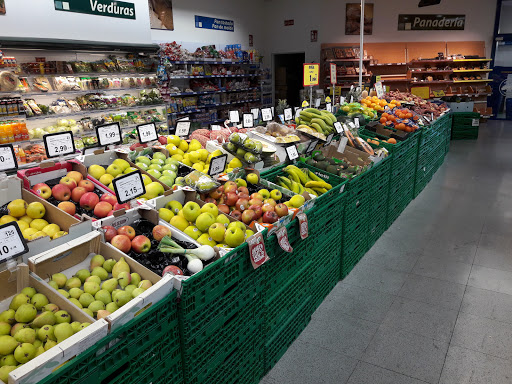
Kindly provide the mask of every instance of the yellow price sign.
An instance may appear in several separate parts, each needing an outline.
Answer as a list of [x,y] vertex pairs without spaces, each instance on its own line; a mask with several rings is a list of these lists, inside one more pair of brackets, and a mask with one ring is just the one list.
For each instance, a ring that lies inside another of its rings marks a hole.
[[445,96],[445,92],[443,90],[439,90],[439,91],[434,90],[432,91],[435,98],[436,97],[441,97]]
[[429,99],[430,97],[430,87],[428,86],[423,86],[421,87],[411,87],[411,91],[410,89],[411,94],[412,94],[424,99]]
[[326,104],[327,103],[331,103],[331,99],[328,95],[325,99]]
[[377,76],[376,77],[376,82],[381,82],[381,76],[379,75]]
[[304,65],[303,63],[304,73],[303,85],[306,86],[314,86],[319,84],[319,69],[320,65],[317,63],[306,63]]
[[309,106],[309,104],[305,99],[302,103],[302,107],[305,108]]

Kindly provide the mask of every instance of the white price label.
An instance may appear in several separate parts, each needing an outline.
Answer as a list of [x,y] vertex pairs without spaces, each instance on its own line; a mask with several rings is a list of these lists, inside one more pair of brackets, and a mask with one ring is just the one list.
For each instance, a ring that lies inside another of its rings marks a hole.
[[0,226],[0,262],[2,262],[28,252],[28,247],[21,233],[19,226],[15,222],[11,222]]
[[292,161],[298,158],[299,156],[297,149],[298,148],[294,145],[289,146],[285,147],[286,152],[290,161]]
[[63,132],[59,133],[49,134],[43,136],[47,157],[49,158],[62,156],[74,153],[75,151],[73,136],[72,132]]
[[238,123],[240,122],[240,118],[239,111],[229,111],[229,120],[234,123]]
[[113,124],[102,125],[96,127],[96,131],[98,140],[100,146],[106,146],[111,145],[118,144],[122,142],[121,130],[118,122]]
[[[472,119],[472,126],[474,127],[478,127],[479,125],[479,119]],[[0,160],[1,162],[1,158]]]
[[259,116],[259,109],[257,108],[252,108],[251,111],[252,115],[253,113],[254,120],[258,120]]
[[330,103],[326,103],[326,109],[327,111],[332,113],[332,104]]
[[267,122],[272,120],[272,112],[271,108],[263,108],[262,110],[261,108],[261,112],[262,120],[265,122]]
[[5,171],[13,169],[16,169],[18,166],[16,157],[13,146],[11,144],[7,144],[5,145],[1,145],[0,148],[0,171]]
[[118,202],[125,203],[131,200],[139,197],[145,194],[146,192],[141,173],[140,171],[136,171],[123,176],[119,177],[113,180],[113,184],[114,190],[116,194]]
[[340,96],[340,105],[344,104],[346,99],[344,98],[346,97]]
[[295,118],[299,117],[300,116],[300,112],[303,111],[303,108],[296,108],[295,111]]
[[350,128],[355,129],[356,127],[356,126],[354,122],[349,122],[348,124]]
[[309,154],[315,149],[317,144],[318,144],[318,140],[313,140],[315,141],[311,141],[306,151],[307,154]]
[[284,119],[285,121],[289,121],[293,119],[293,112],[292,108],[288,108],[284,109]]
[[348,138],[344,136],[340,139],[340,143],[338,147],[337,152],[342,153],[344,153],[345,149],[346,146],[348,142]]
[[243,127],[246,128],[250,128],[254,127],[254,117],[252,113],[244,113],[243,116]]
[[335,133],[332,133],[328,135],[326,139],[326,141],[324,145],[325,146],[331,145],[330,144],[333,138],[334,134]]
[[191,122],[189,121],[181,121],[176,123],[176,130],[175,134],[180,137],[187,136],[188,136],[191,124]]
[[337,68],[335,63],[330,63],[330,76],[331,84],[334,85],[337,83]]
[[214,176],[220,173],[224,172],[225,168],[226,168],[227,158],[227,154],[223,154],[212,158],[210,162],[210,166],[208,170],[208,175],[210,176]]
[[383,98],[384,94],[383,85],[381,81],[377,81],[375,84],[375,88],[377,95],[378,98],[381,99]]
[[221,130],[221,126],[219,125],[211,125],[211,130],[213,131],[217,131]]
[[339,133],[339,134],[343,132],[343,128],[341,123],[339,122],[335,122],[334,125],[334,127],[337,133]]
[[355,128],[359,128],[360,126],[359,119],[357,116],[354,120]]
[[158,140],[158,135],[156,129],[156,127],[154,123],[150,123],[146,124],[138,125],[137,128],[140,143],[146,143],[152,141]]
[[321,100],[322,99],[317,98],[315,101],[315,107],[318,108],[320,106]]

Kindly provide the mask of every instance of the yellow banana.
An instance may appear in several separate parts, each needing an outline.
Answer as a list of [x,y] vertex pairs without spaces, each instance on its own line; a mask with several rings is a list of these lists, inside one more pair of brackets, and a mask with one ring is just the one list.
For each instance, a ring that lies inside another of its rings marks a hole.
[[316,191],[321,195],[327,192],[327,190],[323,188],[312,188]]
[[279,176],[279,180],[280,180],[284,183],[286,188],[290,190],[292,190],[292,185],[291,180],[283,176]]
[[294,181],[298,183],[300,183],[300,179],[296,173],[294,171],[285,169],[286,173],[287,171],[288,177],[289,179]]
[[315,196],[318,196],[318,193],[312,189],[310,188],[306,188],[306,191],[311,194]]
[[294,194],[299,194],[300,188],[299,190],[299,186],[300,184],[292,180],[291,179],[292,185],[292,192],[296,193]]
[[323,181],[319,182],[320,181],[312,181],[307,183],[306,182],[306,187],[313,188],[313,189],[318,188],[329,190],[333,187],[329,184]]
[[299,194],[301,194],[305,192],[305,188],[302,184],[298,183],[297,183],[299,190]]
[[302,172],[298,167],[291,165],[290,165],[283,169],[288,173],[294,175],[293,180],[304,185],[306,182],[306,180],[303,173]]
[[316,181],[323,182],[323,180],[312,172],[313,171],[309,171],[308,173],[309,177],[312,181]]

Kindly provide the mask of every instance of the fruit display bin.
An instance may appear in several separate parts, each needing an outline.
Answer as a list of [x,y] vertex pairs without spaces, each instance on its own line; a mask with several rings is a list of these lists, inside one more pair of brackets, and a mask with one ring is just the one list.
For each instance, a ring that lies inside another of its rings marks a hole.
[[452,129],[451,134],[451,139],[454,140],[477,139],[478,137],[480,121],[480,113],[453,113]]
[[[386,142],[388,138],[370,130],[364,128],[359,130],[359,135],[366,140],[378,138],[380,143],[380,146],[385,148],[396,158],[400,158],[400,156],[413,148],[418,145],[421,137],[422,131],[421,129],[409,134],[405,140],[399,141],[395,144],[391,144]],[[372,143],[369,143],[372,148],[377,148],[378,146]]]

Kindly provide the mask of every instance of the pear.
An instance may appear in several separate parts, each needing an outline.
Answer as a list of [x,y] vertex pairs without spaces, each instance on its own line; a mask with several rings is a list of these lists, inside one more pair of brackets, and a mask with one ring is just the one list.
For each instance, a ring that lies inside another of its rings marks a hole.
[[45,311],[49,311],[54,313],[58,311],[59,311],[59,307],[56,305],[51,303],[47,305],[42,309]]
[[117,279],[114,278],[104,281],[101,287],[103,289],[101,290],[106,290],[111,293],[113,292],[113,290],[117,288],[118,284],[118,283]]
[[58,282],[56,282],[52,280],[51,279],[48,283],[51,287],[55,289],[59,289],[59,287],[57,283]]
[[81,324],[81,329],[83,329],[89,326],[91,324],[87,322],[85,322]]
[[71,278],[67,280],[65,285],[65,289],[69,291],[70,290],[73,288],[80,288],[80,287],[82,284],[81,279],[80,279],[77,277],[71,277]]
[[84,308],[83,310],[85,313],[91,317],[94,317],[94,313],[89,309],[88,308]]
[[89,293],[84,293],[80,296],[79,300],[80,304],[85,308],[87,308],[94,300],[94,296]]
[[14,336],[20,330],[24,328],[28,328],[30,324],[18,323],[13,326],[12,325],[11,332],[11,336]]
[[0,322],[0,335],[9,335],[11,330],[11,325],[8,323],[4,322]]
[[121,307],[130,301],[132,298],[131,294],[127,292],[123,291],[120,291],[116,296],[115,302],[118,307]]
[[139,283],[138,288],[142,288],[146,290],[150,288],[152,285],[152,283],[148,280],[142,280],[140,284]]
[[14,310],[15,312],[21,305],[30,303],[30,299],[27,295],[23,294],[20,293],[20,294],[15,295],[11,302],[9,306],[9,308]]
[[5,366],[16,366],[18,363],[15,359],[13,354],[8,354],[10,355],[4,356],[0,359],[0,367]]
[[114,266],[112,270],[112,274],[114,278],[118,278],[119,273],[124,272],[130,273],[130,268],[128,264],[125,260],[124,257],[121,257],[117,263]]
[[72,321],[71,326],[72,328],[74,333],[76,333],[80,331],[81,329],[81,323],[77,321],[73,322]]
[[131,284],[135,285],[136,287],[140,284],[141,280],[142,280],[140,275],[137,273],[131,273]]
[[44,343],[48,341],[48,340],[52,340],[56,341],[56,339],[54,335],[54,327],[51,325],[46,325],[42,327],[37,331],[37,338]]
[[102,302],[106,305],[111,302],[112,302],[111,293],[108,291],[104,289],[103,289],[99,291],[98,291],[95,296],[95,299]]
[[112,300],[115,302],[116,295],[120,292],[122,292],[122,290],[120,289],[115,289],[112,293]]
[[13,325],[15,322],[15,317],[14,319],[15,311],[14,309],[8,309],[10,310],[3,311],[0,315],[0,322],[5,322],[11,325]]
[[78,299],[74,298],[71,298],[68,300],[79,308],[82,309],[83,307],[81,303],[80,303]]
[[45,344],[44,343],[44,347],[45,351],[46,351],[53,347],[57,345],[57,342],[54,340],[47,340]]
[[104,262],[102,267],[109,273],[111,273],[113,268],[116,263],[117,262],[113,259],[109,259]]
[[58,288],[63,288],[65,285],[67,281],[67,277],[62,273],[52,274],[51,280],[56,282],[58,286]]
[[90,269],[92,270],[96,267],[100,267],[104,264],[105,260],[103,256],[101,255],[96,255],[92,257],[90,264]]
[[35,357],[39,356],[40,355],[45,352],[45,350],[43,346],[42,345],[36,348],[36,352]]
[[85,292],[79,288],[72,288],[69,290],[69,294],[71,298],[79,299],[79,297]]
[[132,297],[134,298],[136,297],[145,291],[143,288],[137,288],[132,291]]
[[102,301],[96,300],[89,305],[88,309],[92,311],[93,313],[97,313],[99,310],[103,310],[105,309],[105,305]]
[[34,343],[34,342],[36,338],[36,332],[34,329],[30,328],[23,328],[15,334],[14,339],[20,343],[30,343],[30,344]]
[[31,325],[34,328],[40,328],[45,325],[54,325],[56,322],[55,314],[53,312],[45,311],[39,315],[35,318]]
[[102,282],[108,278],[108,273],[104,268],[100,267],[96,267],[92,270],[91,275],[94,276],[98,276]]
[[115,312],[119,308],[116,303],[112,302],[107,304],[105,309],[111,313]]
[[15,358],[18,362],[23,364],[29,361],[35,357],[36,351],[35,347],[31,344],[27,343],[23,343],[16,348],[14,352],[14,356]]
[[105,310],[99,310],[97,313],[97,320],[99,320],[108,316],[111,314],[109,311]]
[[124,290],[129,293],[132,294],[132,292],[136,289],[138,288],[134,285],[130,284],[131,285],[126,286]]
[[13,371],[18,367],[14,366],[5,365],[5,366],[0,367],[0,379],[2,382],[7,383],[9,378],[9,373]]
[[[42,345],[42,341],[37,338],[36,339],[33,344],[36,349],[40,346]],[[36,332],[36,337],[37,335],[38,330],[39,332],[39,328]]]
[[63,296],[66,298],[69,298],[70,296],[68,292],[66,290],[62,289],[58,289],[58,292]]
[[98,283],[94,282],[88,282],[84,283],[84,292],[87,293],[88,293],[94,296],[100,289],[100,285]]
[[7,335],[2,335],[4,336],[0,336],[0,355],[7,355],[12,354],[18,345],[18,343],[14,337]]
[[101,278],[100,280],[99,276],[94,276],[96,275],[92,276],[92,275],[86,279],[86,283],[89,282],[94,282],[98,284],[98,285],[101,284]]
[[22,289],[21,293],[26,295],[30,298],[31,298],[38,292],[32,287],[26,287]]
[[60,323],[62,324],[57,324],[54,328],[54,332],[55,336],[57,339],[57,343],[60,343],[74,334],[73,327],[68,323]]
[[88,277],[90,277],[91,274],[90,274],[89,270],[85,269],[81,269],[74,275],[78,278],[79,278],[82,283],[83,284]]
[[23,304],[16,310],[15,317],[16,322],[25,323],[31,322],[37,315],[37,310],[35,306],[31,304]]
[[37,293],[32,297],[31,302],[38,311],[39,311],[45,306],[48,304],[49,304],[49,302],[47,298],[44,294],[38,293]]
[[71,318],[67,311],[62,310],[55,313],[56,323],[58,324],[65,323],[69,323],[71,322]]
[[117,277],[118,278],[118,282],[122,289],[123,289],[131,283],[131,276],[129,272],[123,271],[119,273]]

